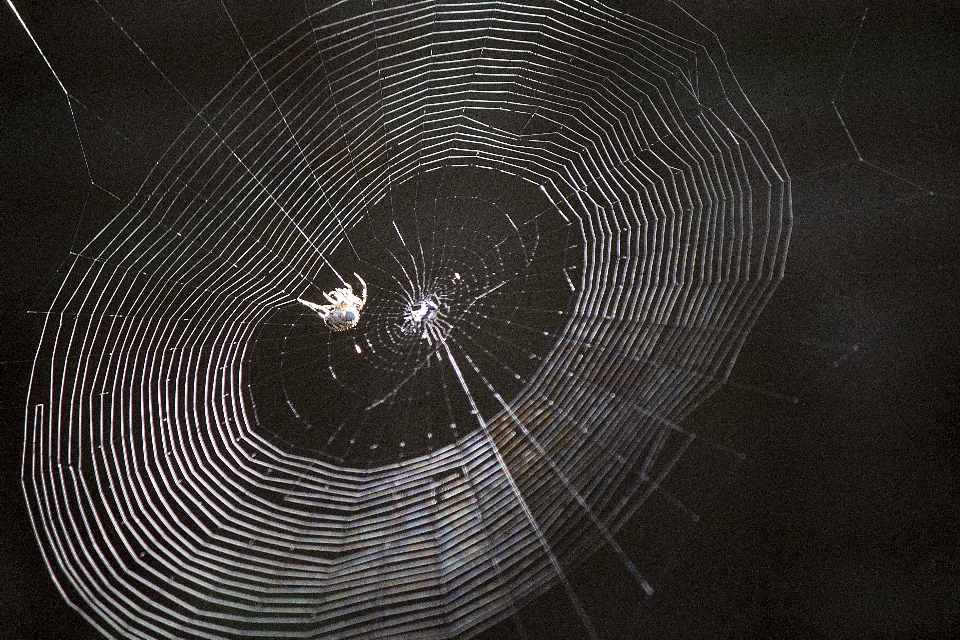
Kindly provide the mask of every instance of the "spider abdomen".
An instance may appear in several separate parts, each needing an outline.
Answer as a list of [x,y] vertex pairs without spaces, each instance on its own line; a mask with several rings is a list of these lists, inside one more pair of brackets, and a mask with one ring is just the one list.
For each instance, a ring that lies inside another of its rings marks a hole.
[[342,331],[350,329],[358,325],[360,314],[356,308],[348,307],[346,308],[340,308],[331,310],[324,319],[326,326],[333,331]]

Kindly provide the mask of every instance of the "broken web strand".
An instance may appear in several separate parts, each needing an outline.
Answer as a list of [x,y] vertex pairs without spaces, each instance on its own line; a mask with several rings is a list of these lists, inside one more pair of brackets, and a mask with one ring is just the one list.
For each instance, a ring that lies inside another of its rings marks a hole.
[[867,165],[885,174],[890,177],[916,188],[919,192],[915,196],[899,199],[904,200],[925,196],[935,196],[952,200],[960,200],[960,195],[941,192],[936,192],[928,187],[918,183],[864,158],[856,142],[854,137],[843,118],[840,108],[836,103],[841,96],[844,81],[850,68],[850,64],[868,16],[869,7],[866,7],[861,15],[848,52],[840,72],[834,92],[831,97],[830,104],[837,118],[856,157],[857,162]]
[[[865,37],[872,35],[872,8],[867,5],[859,15],[851,15],[840,33],[834,34],[843,47],[837,58],[832,90],[821,105],[814,108],[807,116],[815,126],[824,127],[832,137],[836,133],[843,137],[828,143],[820,142],[820,154],[831,150],[830,158],[813,162],[814,167],[806,171],[792,173],[793,178],[805,189],[807,184],[829,184],[830,175],[842,176],[860,168],[868,168],[909,189],[887,194],[868,205],[860,204],[852,206],[830,202],[825,206],[808,209],[807,214],[815,219],[823,210],[829,218],[863,212],[875,214],[892,203],[909,204],[934,198],[949,201],[960,201],[960,194],[934,188],[915,177],[904,175],[887,167],[879,157],[864,156],[858,141],[863,130],[851,129],[847,122],[848,107],[844,106],[845,99],[851,97],[850,80],[862,73],[863,62]],[[855,356],[863,347],[863,339],[852,338],[842,342],[828,341],[810,335],[777,333],[775,337],[777,341],[795,343],[799,348],[811,351],[810,359],[823,360],[823,367],[837,368]],[[796,390],[774,391],[762,385],[727,382],[727,384],[750,393],[776,399],[791,404],[799,403]],[[850,184],[845,189],[850,193],[856,194],[861,186]],[[866,133],[875,130],[868,126]],[[823,122],[816,122],[822,116]]]
[[[563,472],[508,404],[500,395],[467,353],[463,351],[463,356],[474,371],[481,379],[489,392],[499,403],[523,436],[533,444],[539,454],[548,464],[570,495],[585,512],[604,539],[648,596],[653,594],[652,588],[623,550],[606,526],[601,521]],[[470,390],[463,377],[448,345],[443,343],[444,350],[454,369],[465,393],[470,399],[471,405],[477,412],[477,418],[492,448],[497,446],[487,430],[482,416],[477,409]],[[551,563],[558,567],[558,574],[573,600],[576,596],[571,586],[559,569],[559,565],[551,552]],[[539,537],[546,550],[550,554],[550,549],[528,506],[525,510],[533,526],[537,528]],[[580,603],[576,600],[575,605],[578,611],[585,619],[585,624],[590,623]],[[514,481],[510,485],[517,493],[518,499],[524,500]],[[596,635],[595,630],[590,626],[586,628],[592,637]],[[503,461],[504,473],[511,473]],[[498,462],[504,460],[497,451]]]
[[[461,108],[459,113],[461,120],[464,120],[465,110]],[[377,326],[377,323],[370,323],[369,325],[371,329],[376,326]],[[465,129],[461,127],[460,131],[461,135],[465,130],[469,132],[469,128]],[[529,121],[528,119],[528,123],[533,121],[533,115],[531,115]],[[579,344],[587,344],[589,343],[583,342],[582,340],[577,343]],[[381,105],[382,103],[382,92],[380,96],[381,100]],[[450,363],[455,366],[455,361],[454,361]],[[485,319],[483,324],[488,324]],[[503,162],[503,156],[501,156],[501,162]],[[473,399],[471,395],[471,402],[475,401]],[[531,112],[536,113],[536,109],[535,109]],[[353,156],[351,153],[350,157],[353,158]],[[368,348],[369,346],[369,341],[367,344]],[[587,315],[582,316],[587,318]],[[548,551],[549,549],[549,544],[548,546]],[[436,338],[439,339],[439,338],[440,337]],[[536,524],[536,522],[533,523]],[[399,231],[398,234],[399,236]]]
[[557,576],[560,580],[586,631],[595,640],[599,638],[598,634],[558,560],[519,488],[516,483],[510,470],[502,456],[496,443],[490,435],[485,422],[477,407],[471,392],[448,345],[444,342],[443,347],[448,360],[470,403],[472,411],[476,416],[479,425],[497,462],[519,503],[523,509],[524,514],[534,531]]

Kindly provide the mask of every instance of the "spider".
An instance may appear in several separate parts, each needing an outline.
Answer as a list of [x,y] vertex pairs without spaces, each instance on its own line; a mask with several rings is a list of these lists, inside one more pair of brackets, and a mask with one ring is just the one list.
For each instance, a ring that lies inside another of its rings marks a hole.
[[323,294],[330,304],[319,305],[300,298],[296,300],[316,312],[331,331],[344,331],[354,327],[359,323],[360,313],[366,304],[368,295],[367,284],[358,274],[353,273],[362,285],[362,296],[355,295],[351,285],[335,289],[331,292]]

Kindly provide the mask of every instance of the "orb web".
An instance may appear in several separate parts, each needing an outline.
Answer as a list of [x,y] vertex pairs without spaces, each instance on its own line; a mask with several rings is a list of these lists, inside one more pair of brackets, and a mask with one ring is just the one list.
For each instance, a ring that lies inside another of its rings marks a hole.
[[[308,17],[251,57],[180,135],[121,213],[74,258],[47,317],[30,394],[23,484],[50,569],[72,603],[109,636],[120,637],[471,637],[559,582],[590,635],[598,636],[566,573],[594,549],[612,547],[645,592],[653,592],[644,558],[628,557],[613,535],[630,519],[640,519],[696,435],[679,422],[723,381],[747,332],[780,277],[789,235],[789,181],[766,128],[737,87],[711,34],[673,5],[657,6],[649,21],[588,3],[339,2]],[[323,294],[355,282],[353,272],[369,284],[369,298],[354,329],[332,333],[298,298],[323,304]]]

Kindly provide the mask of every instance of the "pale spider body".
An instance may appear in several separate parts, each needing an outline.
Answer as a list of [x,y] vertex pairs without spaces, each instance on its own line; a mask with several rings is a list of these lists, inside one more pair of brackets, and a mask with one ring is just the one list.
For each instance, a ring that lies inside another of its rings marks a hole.
[[320,305],[298,298],[299,302],[316,312],[331,331],[343,331],[353,328],[358,324],[361,312],[367,302],[368,294],[367,284],[358,274],[354,273],[362,287],[362,295],[358,296],[354,293],[352,286],[348,284],[344,287],[335,289],[331,292],[323,294],[330,304]]

